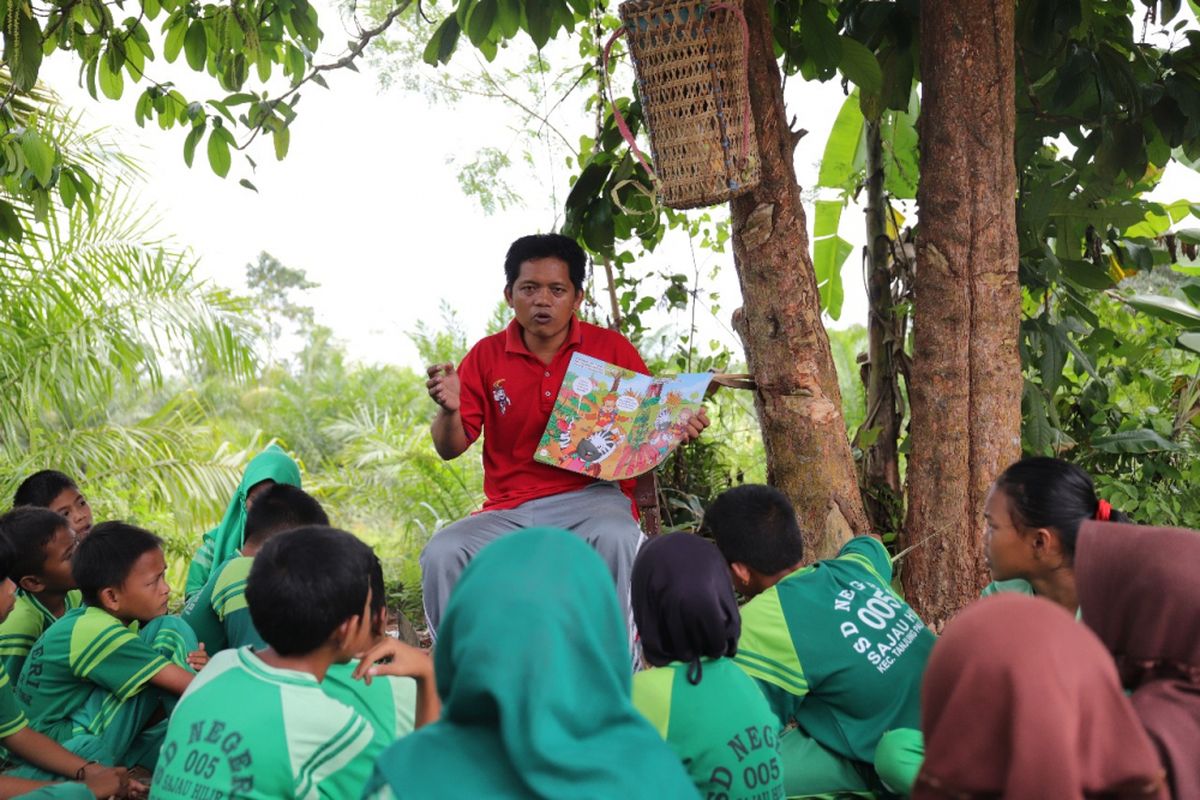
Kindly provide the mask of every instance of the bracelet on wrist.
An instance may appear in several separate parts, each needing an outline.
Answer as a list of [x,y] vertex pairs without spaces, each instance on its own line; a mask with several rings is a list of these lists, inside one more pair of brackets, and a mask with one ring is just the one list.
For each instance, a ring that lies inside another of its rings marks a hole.
[[75,780],[82,780],[85,775],[86,769],[90,766],[99,764],[99,762],[95,760],[88,760],[79,768],[78,768],[75,774]]

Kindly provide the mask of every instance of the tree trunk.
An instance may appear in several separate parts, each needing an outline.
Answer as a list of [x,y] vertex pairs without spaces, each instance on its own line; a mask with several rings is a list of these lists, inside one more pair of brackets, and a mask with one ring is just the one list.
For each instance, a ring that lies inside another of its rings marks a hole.
[[920,140],[919,229],[914,287],[914,346],[910,393],[912,413],[908,483],[909,503],[905,546],[917,545],[904,559],[901,572],[907,599],[935,630],[977,595],[987,576],[981,515],[985,495],[996,474],[1019,455],[1021,377],[1018,344],[1020,305],[1015,207],[1014,116],[1014,0],[980,0],[968,3],[922,0],[920,69],[923,82]]
[[796,137],[788,127],[766,0],[747,0],[744,8],[750,31],[749,86],[760,160],[761,182],[755,189],[731,202],[734,254],[744,305],[734,315],[734,324],[743,342],[749,368],[757,383],[756,404],[766,452],[768,480],[792,499],[805,540],[807,560],[830,556],[850,534],[869,530],[857,482],[854,462],[846,433],[835,367],[820,315],[819,297],[793,162]]
[[868,446],[862,447],[861,482],[866,510],[874,530],[881,533],[899,530],[902,519],[901,489],[898,448],[902,415],[899,394],[897,353],[902,353],[904,329],[896,315],[890,240],[887,233],[887,205],[884,193],[884,168],[880,125],[868,120],[865,124],[866,152],[866,224],[868,255],[867,288],[869,310],[866,373],[866,416],[860,431],[876,431],[874,441]]

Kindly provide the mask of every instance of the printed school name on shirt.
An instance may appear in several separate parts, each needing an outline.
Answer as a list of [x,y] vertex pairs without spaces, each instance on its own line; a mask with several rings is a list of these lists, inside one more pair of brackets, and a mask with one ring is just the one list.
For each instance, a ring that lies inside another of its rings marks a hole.
[[750,726],[732,737],[726,744],[728,754],[736,757],[737,765],[726,762],[718,764],[713,770],[706,789],[706,800],[729,800],[731,795],[746,800],[782,800],[784,796],[781,781],[782,773],[777,752],[778,740],[773,724],[760,727]]
[[[254,777],[249,768],[253,762],[250,750],[243,746],[244,738],[240,732],[226,730],[225,722],[200,720],[191,724],[184,754],[175,742],[170,742],[164,747],[154,779],[154,784],[164,789],[174,797],[185,797],[191,800],[222,800],[252,791],[254,787]],[[212,786],[214,782],[227,785],[228,791]],[[176,757],[183,758],[182,764],[175,764]]]
[[[906,608],[899,599],[885,589],[855,580],[849,582],[850,588],[841,590],[835,598],[834,610],[854,615],[856,621],[848,620],[841,623],[840,630],[845,639],[854,639],[852,646],[857,653],[863,654],[879,673],[885,673],[916,639],[924,624],[911,608]],[[869,597],[862,603],[862,597],[868,593]]]

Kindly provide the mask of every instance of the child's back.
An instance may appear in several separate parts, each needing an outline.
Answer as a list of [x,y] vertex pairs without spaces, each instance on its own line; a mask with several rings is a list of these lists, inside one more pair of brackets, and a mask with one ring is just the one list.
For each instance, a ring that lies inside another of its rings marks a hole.
[[703,660],[699,684],[692,684],[688,678],[690,664],[679,662],[638,672],[633,680],[633,703],[677,753],[703,797],[721,796],[736,800],[778,796],[773,792],[782,788],[782,767],[778,754],[778,723],[756,683],[728,658]]
[[[34,595],[18,589],[12,614],[0,626],[0,662],[12,681],[18,681],[30,652],[46,629],[58,620]],[[74,590],[67,593],[65,600],[67,611],[77,608],[82,604],[80,592]]]
[[313,674],[269,666],[247,648],[219,652],[185,694],[172,715],[168,737],[161,752],[152,788],[152,798],[189,798],[222,794],[204,794],[206,787],[219,787],[229,795],[249,800],[316,797],[357,798],[371,771],[372,759],[359,757],[372,746],[373,730],[367,720],[347,706],[328,697]]

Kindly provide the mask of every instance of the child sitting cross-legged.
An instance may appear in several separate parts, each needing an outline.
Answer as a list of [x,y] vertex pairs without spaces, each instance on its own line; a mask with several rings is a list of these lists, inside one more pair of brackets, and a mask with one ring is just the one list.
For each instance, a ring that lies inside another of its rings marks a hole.
[[81,605],[82,600],[71,572],[71,560],[76,549],[76,536],[65,517],[46,508],[20,507],[0,516],[0,534],[12,547],[12,563],[9,575],[17,587],[13,610],[0,625],[0,661],[14,685],[18,681],[31,648],[44,630],[70,610]]
[[71,610],[44,631],[30,653],[17,686],[17,696],[26,709],[33,728],[64,744],[84,732],[99,738],[117,764],[153,768],[165,729],[165,718],[207,657],[200,651],[190,627],[176,616],[166,616],[169,592],[160,538],[147,531],[124,522],[108,522],[97,525],[76,550],[71,571],[82,593],[84,605]]
[[[76,798],[109,797],[127,788],[126,770],[104,766],[99,763],[107,754],[98,738],[85,736],[78,737],[69,749],[30,728],[25,714],[16,699],[13,687],[4,667],[0,665],[0,744],[11,758],[22,765],[0,777],[0,797],[11,797],[38,790],[38,798]],[[8,540],[0,536],[0,620],[4,619],[13,609],[15,585],[9,577],[12,573],[13,552]],[[75,783],[63,783],[63,778],[74,779]]]
[[267,646],[254,627],[245,597],[246,582],[255,556],[266,542],[277,533],[312,525],[328,526],[329,520],[320,503],[298,487],[283,483],[273,483],[261,490],[246,514],[243,543],[235,556],[217,567],[199,592],[189,597],[181,616],[191,626],[210,655],[228,648],[252,646],[258,651]]
[[[255,627],[269,647],[259,652],[247,647],[219,652],[190,688],[173,713],[153,781],[151,797],[166,800],[201,797],[236,797],[242,800],[281,800],[285,798],[359,798],[381,746],[369,721],[352,708],[324,694],[321,684],[332,665],[346,662],[372,645],[370,572],[377,561],[371,548],[346,532],[313,525],[272,537],[254,557],[245,594]],[[423,655],[413,663],[428,671],[429,659]]]

